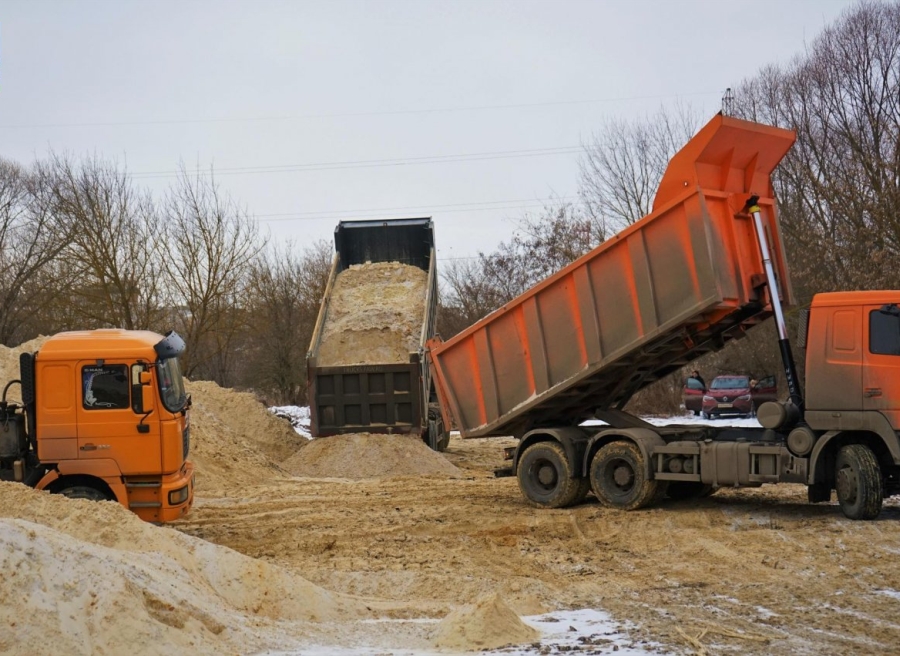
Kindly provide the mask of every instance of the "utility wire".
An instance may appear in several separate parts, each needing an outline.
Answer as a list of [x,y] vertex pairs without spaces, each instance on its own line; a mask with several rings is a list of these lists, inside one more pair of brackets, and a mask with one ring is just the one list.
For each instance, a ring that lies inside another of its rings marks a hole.
[[552,202],[570,202],[578,199],[577,195],[565,197],[554,197],[548,200],[534,199],[524,199],[446,204],[423,204],[411,206],[353,209],[287,213],[255,214],[255,218],[264,222],[323,220],[354,216],[367,216],[387,212],[396,212],[400,211],[426,214],[439,213],[520,209],[541,208]]
[[[506,151],[495,151],[447,155],[422,156],[391,159],[355,160],[299,164],[254,166],[213,169],[208,172],[202,170],[186,171],[187,175],[230,175],[313,171],[432,164],[543,156],[579,153],[583,150],[583,146],[563,146],[559,147]],[[180,171],[145,171],[132,173],[131,177],[135,179],[167,178],[180,176]]]
[[304,119],[339,118],[420,114],[428,114],[544,107],[624,102],[639,100],[651,100],[678,97],[720,95],[719,91],[696,92],[662,95],[655,95],[550,101],[540,102],[448,107],[355,112],[316,113],[274,116],[172,119],[88,122],[67,122],[11,124],[0,124],[0,129],[96,127],[110,127],[218,123],[239,123],[288,121]]

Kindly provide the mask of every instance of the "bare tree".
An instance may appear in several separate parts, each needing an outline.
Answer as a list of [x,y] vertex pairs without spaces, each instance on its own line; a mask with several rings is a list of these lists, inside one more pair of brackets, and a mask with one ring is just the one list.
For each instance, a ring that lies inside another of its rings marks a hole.
[[796,283],[805,301],[816,291],[839,289],[896,288],[900,283],[896,262],[900,252],[900,137],[900,2],[861,2],[846,12],[814,40],[808,50],[785,67],[770,67],[738,88],[737,109],[745,117],[796,129],[797,142],[779,169],[776,183]]
[[76,163],[66,156],[52,155],[48,169],[53,185],[53,211],[69,241],[61,254],[72,283],[67,301],[82,327],[110,326],[131,329],[149,329],[158,323],[162,280],[160,259],[162,243],[158,217],[149,195],[135,190],[125,169],[114,162],[91,157]]
[[249,276],[255,259],[266,242],[260,235],[257,224],[248,214],[220,190],[214,179],[199,174],[192,176],[182,167],[177,181],[168,194],[164,205],[166,250],[165,267],[174,290],[169,300],[170,309],[189,346],[181,362],[187,375],[212,378],[224,386],[228,383],[239,338],[251,321],[247,311]]
[[698,113],[688,106],[680,105],[673,110],[661,109],[651,117],[629,120],[618,119],[609,121],[585,146],[580,165],[580,196],[589,216],[602,227],[605,233],[612,234],[650,213],[657,188],[670,158],[693,136],[700,124]]
[[66,243],[66,233],[52,212],[52,191],[39,165],[27,172],[15,163],[0,159],[0,343],[7,344],[20,342],[30,337],[29,328],[41,307],[61,286],[61,279],[47,276],[52,263]]
[[301,252],[292,244],[268,250],[253,266],[251,277],[253,323],[251,341],[254,351],[253,366],[244,373],[246,382],[259,390],[273,395],[277,403],[306,404],[307,377],[305,360],[331,267],[333,248],[329,242],[319,241]]

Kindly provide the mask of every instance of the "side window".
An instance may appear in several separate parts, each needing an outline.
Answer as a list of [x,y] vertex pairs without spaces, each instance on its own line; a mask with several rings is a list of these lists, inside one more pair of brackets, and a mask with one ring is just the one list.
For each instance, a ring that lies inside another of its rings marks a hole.
[[869,316],[869,338],[870,350],[873,354],[900,355],[900,316],[885,313],[879,310],[873,310]]
[[146,370],[146,365],[138,363],[131,366],[132,410],[138,414],[143,414],[142,395],[140,376],[141,373]]
[[91,410],[98,409],[126,409],[130,407],[129,388],[129,379],[126,365],[90,365],[82,368],[83,405],[85,409]]
[[687,378],[687,385],[688,389],[695,390],[703,390],[704,388],[701,382],[694,378]]

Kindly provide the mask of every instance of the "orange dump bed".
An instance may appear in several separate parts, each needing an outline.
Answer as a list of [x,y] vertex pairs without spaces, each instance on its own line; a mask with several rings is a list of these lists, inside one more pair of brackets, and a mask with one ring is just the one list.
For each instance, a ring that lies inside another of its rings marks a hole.
[[466,437],[521,434],[535,427],[572,425],[594,416],[595,411],[621,408],[635,392],[708,351],[713,351],[772,313],[764,288],[765,274],[751,217],[743,211],[750,194],[758,196],[783,303],[790,305],[793,300],[769,175],[794,142],[793,132],[717,115],[672,159],[662,180],[651,213],[557,273],[446,342],[428,341],[428,352],[444,417]]

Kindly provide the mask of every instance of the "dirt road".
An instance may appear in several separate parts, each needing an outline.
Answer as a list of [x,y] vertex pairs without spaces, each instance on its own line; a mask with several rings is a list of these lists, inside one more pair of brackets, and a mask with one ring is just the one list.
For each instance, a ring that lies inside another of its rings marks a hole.
[[500,464],[501,446],[514,444],[511,440],[453,440],[447,458],[468,474],[460,479],[434,476],[347,481],[322,479],[280,479],[242,490],[239,498],[201,497],[190,516],[176,525],[181,531],[296,570],[307,579],[332,590],[413,603],[419,616],[441,617],[454,606],[495,590],[521,615],[567,608],[602,608],[632,626],[632,636],[657,642],[677,652],[785,654],[860,653],[895,653],[900,637],[900,507],[888,505],[878,522],[854,522],[844,519],[835,505],[807,505],[803,486],[768,486],[757,490],[723,491],[703,502],[667,504],[628,514],[602,508],[593,499],[571,510],[533,510],[522,501],[514,478],[493,479],[491,469]]

